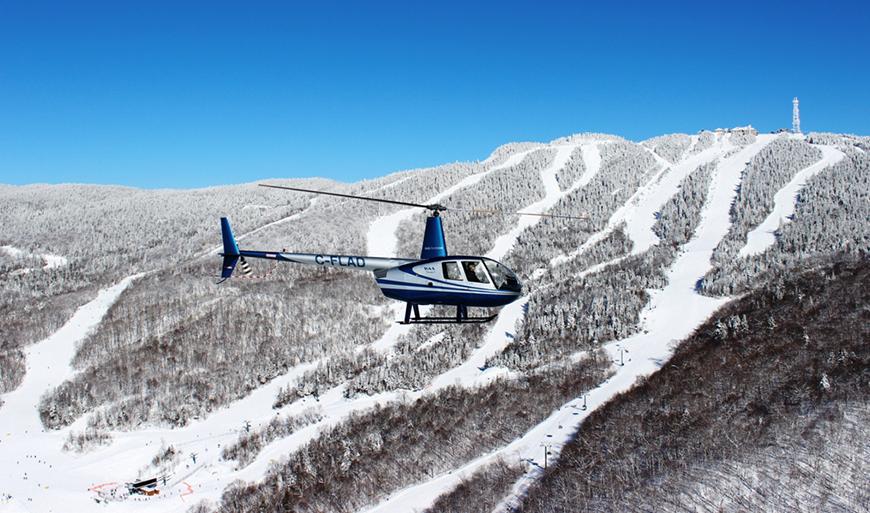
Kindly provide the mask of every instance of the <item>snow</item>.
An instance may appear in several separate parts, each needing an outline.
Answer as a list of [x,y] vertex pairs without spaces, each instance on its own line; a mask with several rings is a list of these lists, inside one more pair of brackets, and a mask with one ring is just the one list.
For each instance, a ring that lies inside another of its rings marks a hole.
[[824,169],[837,163],[844,157],[843,153],[831,146],[818,146],[822,152],[823,156],[819,161],[796,173],[792,179],[774,195],[774,208],[761,224],[748,233],[746,245],[739,251],[739,256],[745,257],[762,253],[775,243],[776,239],[774,233],[781,225],[790,222],[790,217],[794,212],[799,191],[809,179]]
[[600,169],[601,161],[601,156],[599,148],[597,144],[588,144],[582,146],[582,156],[584,163],[584,173],[576,184],[572,185],[568,192],[572,192],[585,186],[596,176]]
[[[398,242],[396,231],[401,222],[410,218],[421,210],[417,208],[401,209],[392,214],[378,218],[370,226],[367,236],[367,254],[371,256],[396,257],[396,249]],[[501,169],[517,165],[524,159],[526,155],[535,150],[529,150],[513,154],[503,163],[467,177],[425,201],[424,204],[434,204],[462,189],[476,184],[488,174]]]
[[[0,410],[0,470],[0,493],[8,493],[22,506],[26,500],[26,510],[49,511],[69,511],[65,507],[87,500],[86,483],[81,482],[78,489],[69,485],[82,475],[74,476],[68,472],[78,463],[67,454],[57,454],[67,431],[44,432],[37,410],[41,395],[75,374],[70,364],[77,344],[100,322],[108,309],[133,280],[142,275],[135,275],[126,278],[115,285],[99,292],[95,299],[79,308],[68,322],[50,337],[25,349],[27,371],[20,386],[3,397],[4,403]],[[51,495],[44,493],[49,489],[53,490]]]
[[[113,433],[114,441],[109,447],[97,449],[79,458],[89,461],[86,473],[83,466],[77,470],[83,489],[108,477],[122,481],[139,477],[137,471],[155,455],[161,445],[171,445],[184,451],[185,456],[197,452],[197,465],[189,464],[170,480],[169,485],[158,498],[139,502],[110,503],[109,510],[164,511],[183,511],[196,501],[206,498],[217,501],[226,486],[237,480],[254,481],[262,479],[272,462],[297,449],[327,428],[345,419],[349,414],[404,397],[409,398],[419,397],[420,392],[399,394],[392,392],[349,399],[344,397],[344,386],[337,386],[323,394],[319,399],[307,398],[295,402],[276,413],[271,406],[280,387],[292,383],[306,371],[315,367],[318,361],[294,367],[286,374],[253,391],[250,395],[180,429],[150,428],[128,433]],[[235,469],[235,462],[221,461],[219,444],[235,441],[245,420],[250,421],[254,430],[278,415],[286,416],[298,413],[313,406],[317,406],[324,419],[267,445],[251,463],[240,469]],[[414,213],[417,209],[409,209],[376,220],[369,231],[371,254],[395,255],[395,231],[401,221]],[[468,177],[433,197],[429,202],[436,202],[460,189],[474,184],[490,172],[519,163],[529,151],[512,156],[509,160],[484,172]],[[369,347],[382,352],[389,352],[401,334],[407,332],[409,326],[393,324]],[[56,459],[66,430],[50,434],[57,445],[47,452]],[[402,305],[397,303],[387,310],[398,316]],[[275,222],[286,222],[299,214]],[[73,428],[84,424],[83,418]],[[105,466],[105,461],[116,462]],[[193,497],[188,496],[192,487]]]
[[656,221],[655,214],[676,194],[683,179],[700,166],[716,160],[723,152],[727,144],[719,140],[711,147],[682,161],[675,165],[668,163],[656,154],[652,153],[666,169],[651,186],[642,188],[636,198],[629,204],[633,205],[621,213],[622,215],[613,220],[616,224],[626,222],[626,235],[633,241],[632,254],[639,254],[644,252],[654,245],[659,243],[659,239],[652,230]]
[[45,263],[44,269],[52,269],[61,267],[67,265],[68,261],[66,257],[57,255],[47,254],[42,254],[41,256]]
[[[582,145],[581,151],[584,164],[584,172],[581,176],[562,196],[567,196],[575,191],[584,187],[596,176],[600,169],[601,159],[599,144],[591,143]],[[532,274],[532,279],[538,279],[546,272],[546,268],[538,268]],[[556,260],[551,260],[549,263],[550,267],[555,264]],[[608,141],[601,141],[600,144],[606,144]]]
[[609,218],[605,228],[591,235],[577,250],[565,255],[559,255],[551,259],[550,266],[554,266],[578,257],[591,247],[608,236],[619,224],[626,223],[626,233],[633,243],[631,254],[640,254],[659,242],[658,238],[652,230],[656,221],[655,214],[677,192],[680,182],[699,166],[719,158],[729,147],[727,140],[719,138],[712,147],[689,157],[677,164],[670,163],[651,150],[647,149],[662,168],[643,185],[618,209]]
[[[2,250],[8,255],[13,258],[21,258],[33,255],[42,259],[44,264],[43,269],[47,270],[54,269],[68,265],[68,260],[66,257],[47,253],[43,254],[32,254],[13,246],[5,245],[7,246],[0,246],[0,250]],[[14,270],[10,275],[14,276],[29,273],[34,269],[26,268]]]
[[504,348],[515,335],[517,322],[522,318],[528,299],[524,297],[502,308],[483,344],[473,352],[471,356],[463,363],[434,378],[425,391],[430,392],[451,385],[473,386],[485,384],[496,377],[504,374],[504,369],[491,368],[481,371],[487,358],[496,354]]
[[[241,235],[233,233],[237,241],[237,242],[245,239],[279,224],[283,224],[297,219],[306,213],[308,209],[314,205],[318,199],[315,195],[309,202],[307,207],[296,213],[291,215],[263,225]],[[212,256],[222,251],[223,247],[222,245],[220,246],[215,246],[199,254],[198,257]]]
[[[326,425],[340,420],[353,411],[396,398],[394,393],[353,400],[343,399],[340,386],[331,397],[324,397],[326,419],[265,448],[251,464],[240,470],[234,469],[234,462],[220,461],[221,445],[235,441],[247,419],[255,430],[279,415],[295,414],[317,403],[310,399],[300,401],[276,413],[271,406],[280,388],[291,383],[319,362],[313,362],[297,366],[243,398],[179,429],[151,427],[131,432],[113,432],[111,444],[83,454],[68,453],[61,450],[69,432],[83,430],[87,418],[80,419],[70,427],[55,431],[44,431],[38,415],[39,400],[44,393],[76,374],[70,364],[77,344],[94,328],[128,285],[141,275],[134,275],[99,293],[96,299],[79,308],[67,324],[50,337],[26,349],[28,369],[22,385],[2,398],[6,401],[0,409],[0,496],[12,495],[12,499],[0,499],[0,511],[86,511],[93,507],[95,495],[87,490],[97,484],[111,482],[121,484],[151,475],[139,474],[162,447],[171,445],[182,451],[182,462],[159,496],[152,498],[129,497],[126,501],[105,503],[106,511],[141,511],[154,512],[185,511],[196,501],[206,498],[217,501],[226,486],[238,479],[256,480],[262,477],[272,461],[313,437]],[[197,453],[196,466],[188,457]]]
[[[544,185],[545,197],[541,200],[525,207],[521,212],[538,214],[548,212],[565,194],[561,192],[556,177],[557,173],[565,166],[576,146],[568,145],[557,146],[557,153],[550,165],[541,170],[541,179]],[[499,236],[495,241],[493,248],[484,256],[500,261],[511,249],[522,231],[536,224],[542,219],[538,216],[519,216],[519,222],[508,232]]]
[[551,259],[549,263],[551,267],[575,258],[581,255],[589,248],[601,240],[605,239],[614,229],[622,223],[631,218],[637,203],[645,192],[648,186],[656,182],[669,168],[664,167],[659,171],[645,184],[640,187],[609,219],[604,229],[593,234],[576,250],[566,255],[559,255]]
[[[82,455],[60,451],[70,430],[81,430],[87,421],[84,417],[68,428],[44,433],[36,411],[41,394],[75,374],[70,364],[76,346],[99,321],[136,275],[100,292],[96,299],[85,305],[54,335],[26,349],[28,371],[20,388],[4,396],[0,414],[0,512],[25,511],[86,511],[94,507],[89,487],[112,480],[122,483],[140,477],[139,473],[164,444],[183,450],[183,461],[159,497],[105,504],[106,511],[181,512],[205,497],[217,502],[226,486],[236,480],[256,481],[263,478],[272,461],[282,458],[352,412],[397,399],[410,400],[451,385],[478,386],[509,372],[503,368],[480,370],[485,361],[510,342],[522,320],[528,299],[524,297],[502,309],[482,344],[464,363],[434,378],[424,392],[393,392],[347,399],[342,385],[331,389],[317,400],[307,397],[275,412],[271,406],[280,387],[290,384],[318,362],[297,366],[241,399],[179,429],[152,427],[132,432],[114,432],[112,443]],[[710,269],[710,255],[730,226],[729,210],[745,163],[775,137],[761,135],[753,144],[739,150],[720,140],[714,147],[662,168],[612,216],[596,241],[622,222],[628,222],[634,253],[659,242],[651,230],[655,213],[676,191],[680,180],[699,165],[728,153],[714,172],[700,225],[668,271],[668,285],[662,290],[649,290],[651,300],[641,314],[643,329],[638,334],[605,346],[615,363],[613,376],[588,393],[584,410],[582,396],[568,402],[520,438],[461,467],[395,493],[370,511],[414,511],[430,506],[436,497],[454,488],[460,480],[499,456],[528,462],[532,470],[518,482],[503,506],[508,507],[540,473],[544,443],[552,444],[550,461],[556,461],[562,444],[569,440],[589,413],[634,384],[637,378],[654,372],[670,357],[674,342],[686,337],[728,299],[703,297],[694,292],[695,282]],[[221,445],[235,441],[245,420],[256,429],[278,415],[291,415],[316,405],[325,419],[266,446],[251,464],[237,470],[234,462],[220,461]],[[553,207],[562,197],[589,183],[600,169],[599,141],[582,142],[585,172],[568,191],[560,192],[555,177],[577,145],[559,145],[553,162],[541,172],[546,196],[523,211],[541,213]],[[373,221],[368,232],[368,255],[395,257],[398,225],[420,210],[407,208]],[[777,195],[774,220],[793,211],[794,194],[809,177],[843,156],[835,150],[825,149],[822,161],[802,171]],[[532,149],[513,155],[504,163],[468,177],[428,199],[431,204],[480,181],[488,173],[518,164]],[[509,252],[522,230],[533,226],[539,217],[522,217],[520,225],[498,238],[488,256],[499,259]],[[370,347],[388,353],[408,326],[393,324]],[[245,234],[251,234],[302,215],[298,213]],[[399,316],[403,305],[395,303],[388,311]],[[615,262],[609,262],[584,271],[592,273]],[[188,458],[193,452],[198,454],[196,466]],[[4,492],[14,497],[4,502]],[[754,231],[764,231],[764,223]]]
[[[216,453],[208,457],[206,446],[201,444],[199,450],[201,466],[191,477],[196,478],[196,473],[203,474],[207,488],[195,487],[197,499],[205,497],[217,500],[224,487],[235,480],[256,481],[262,478],[272,462],[299,448],[325,429],[341,421],[353,412],[402,398],[412,400],[420,396],[423,392],[391,392],[349,399],[344,397],[344,386],[337,386],[324,393],[319,399],[305,398],[281,410],[282,415],[297,413],[316,404],[323,416],[322,420],[265,446],[252,463],[237,471],[232,462],[219,462]],[[234,438],[243,419],[261,419],[259,425],[271,419],[271,403],[281,385],[290,383],[308,368],[313,368],[315,364],[311,364],[304,369],[298,368],[252,393],[249,397],[239,401],[198,423],[182,429],[163,433],[159,438],[165,443],[179,447],[185,439],[200,440],[212,440],[223,433]],[[524,305],[523,301],[509,305],[509,315],[500,316],[484,345],[464,364],[439,377],[427,390],[433,390],[457,382],[468,384],[479,381],[480,369],[488,355],[507,344],[507,331],[513,329]],[[401,222],[414,214],[418,209],[406,209],[377,219],[372,224],[368,233],[368,253],[394,257],[397,243],[395,232]],[[464,179],[429,199],[427,203],[435,203],[461,189],[473,185],[489,173],[518,164],[533,149],[512,156],[504,163]],[[370,348],[388,353],[401,335],[409,330],[411,326],[392,324],[379,340],[372,343]],[[397,316],[401,313],[402,305],[397,303],[388,310]],[[483,378],[489,379],[504,372],[496,369]],[[134,439],[142,432],[128,435]]]
[[[745,162],[773,140],[774,136],[759,136],[755,143],[735,152],[721,162],[714,173],[707,200],[702,212],[702,219],[693,236],[668,270],[668,284],[663,290],[650,290],[650,301],[641,314],[643,326],[638,334],[604,346],[614,361],[615,374],[587,394],[585,411],[582,397],[570,401],[520,438],[506,446],[476,459],[462,467],[401,490],[373,508],[368,512],[418,511],[430,506],[438,496],[453,489],[464,478],[501,455],[508,460],[530,462],[533,469],[517,482],[510,496],[497,510],[509,510],[515,501],[540,474],[543,463],[543,444],[551,444],[550,461],[556,461],[563,444],[569,440],[590,413],[619,393],[630,389],[639,377],[651,374],[660,368],[672,354],[673,344],[685,338],[728,299],[701,296],[694,291],[695,282],[710,269],[713,250],[727,232],[730,225],[730,206],[734,199]],[[504,308],[489,338],[496,338],[505,325],[519,320],[523,309],[511,310],[519,301]],[[449,372],[433,381],[433,386],[456,382],[468,383],[472,369],[467,365],[464,372]],[[663,204],[671,188],[662,186],[649,196],[648,202]],[[622,357],[624,364],[618,365]]]
[[0,246],[0,249],[7,253],[10,257],[15,258],[19,258],[27,255],[27,253],[22,250],[12,246]]

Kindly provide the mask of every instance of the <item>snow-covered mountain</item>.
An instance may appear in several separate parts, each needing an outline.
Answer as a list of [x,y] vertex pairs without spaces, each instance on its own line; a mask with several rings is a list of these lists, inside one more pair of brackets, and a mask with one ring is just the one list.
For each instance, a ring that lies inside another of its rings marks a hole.
[[[401,172],[352,185],[319,180],[278,180],[274,182],[467,209],[490,206],[512,211],[589,216],[587,221],[450,212],[444,217],[449,251],[498,258],[522,275],[525,294],[488,325],[408,326],[395,324],[403,307],[383,298],[370,276],[360,273],[254,263],[254,277],[215,285],[220,215],[231,216],[242,247],[414,257],[419,253],[425,213],[391,206],[273,191],[250,184],[188,191],[73,185],[0,186],[0,415],[0,511],[87,511],[97,502],[107,511],[468,511],[547,510],[547,495],[600,493],[582,474],[613,482],[629,478],[639,487],[667,478],[669,490],[691,490],[704,500],[678,503],[663,495],[658,509],[709,508],[704,501],[717,487],[696,477],[710,467],[727,481],[746,477],[730,470],[749,460],[721,451],[700,460],[678,446],[673,453],[687,462],[684,473],[659,474],[662,464],[640,462],[650,468],[609,469],[606,458],[626,450],[617,439],[589,438],[601,447],[585,445],[584,425],[606,426],[609,418],[630,418],[633,412],[665,411],[680,398],[671,388],[651,390],[653,373],[665,384],[678,379],[668,360],[693,361],[704,330],[725,330],[719,340],[739,337],[778,317],[753,317],[751,304],[774,310],[765,294],[786,296],[794,275],[840,262],[861,278],[870,246],[870,139],[833,134],[761,135],[741,131],[661,136],[638,143],[603,134],[580,134],[545,143],[507,144],[484,161]],[[868,344],[837,348],[806,343],[799,352],[827,351],[814,369],[835,389],[847,381],[830,379],[838,365],[867,372]],[[799,413],[805,417],[842,403],[850,419],[867,417],[866,378],[858,393],[820,395]],[[864,423],[854,421],[860,457],[849,460],[836,451],[812,453],[813,462],[850,461],[859,476],[869,451]],[[758,387],[759,372],[733,375],[712,364],[721,383],[739,397],[750,397],[743,384]],[[129,496],[122,484],[160,475],[158,496]],[[670,425],[662,422],[630,446],[641,453],[664,454],[668,449],[648,441]],[[867,504],[868,488],[844,489],[829,485],[849,505]],[[689,422],[684,444],[726,435]],[[798,451],[791,437],[782,454],[760,453],[751,461],[762,475],[766,458],[787,458]],[[609,502],[585,502],[584,509],[604,510],[629,498],[609,489]],[[593,469],[578,463],[584,451],[601,458]],[[852,308],[866,317],[866,298],[856,298]],[[800,298],[819,296],[818,287],[801,289]],[[705,390],[701,383],[686,381],[685,390]],[[815,310],[781,318],[811,319]],[[796,418],[797,412],[782,410],[779,420]],[[739,492],[730,492],[728,504],[739,504]],[[544,465],[556,468],[542,480]],[[797,505],[813,507],[812,496]]]

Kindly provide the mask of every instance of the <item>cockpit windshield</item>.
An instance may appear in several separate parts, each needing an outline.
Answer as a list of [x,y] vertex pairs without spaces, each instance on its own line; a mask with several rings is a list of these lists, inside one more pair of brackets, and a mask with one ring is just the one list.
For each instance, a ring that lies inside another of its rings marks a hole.
[[490,274],[497,289],[516,292],[521,292],[521,285],[515,274],[505,266],[493,260],[485,259],[484,262]]

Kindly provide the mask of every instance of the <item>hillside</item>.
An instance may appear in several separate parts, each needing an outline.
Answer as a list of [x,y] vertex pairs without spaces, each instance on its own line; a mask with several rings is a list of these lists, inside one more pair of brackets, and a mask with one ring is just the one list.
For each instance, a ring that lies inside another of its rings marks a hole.
[[866,427],[870,414],[870,346],[870,262],[865,259],[819,264],[763,287],[721,309],[682,344],[662,369],[592,414],[575,438],[566,445],[559,462],[530,490],[521,511],[862,511],[870,507],[870,484],[866,479],[870,456]]
[[[152,191],[100,186],[0,186],[0,332],[0,425],[12,427],[0,437],[0,505],[12,511],[82,509],[99,500],[107,511],[409,511],[471,504],[450,493],[481,497],[478,507],[560,508],[540,498],[575,485],[574,462],[587,427],[634,416],[647,396],[662,394],[651,410],[663,411],[689,391],[673,386],[671,355],[695,360],[710,317],[755,301],[784,318],[804,317],[810,333],[828,320],[762,301],[809,261],[823,265],[836,255],[858,277],[870,249],[870,139],[832,134],[758,135],[701,133],[668,135],[636,143],[605,134],[580,134],[545,143],[508,144],[495,150],[488,160],[401,172],[355,185],[316,180],[278,181],[297,186],[467,208],[497,206],[503,210],[589,216],[587,221],[449,212],[444,219],[449,252],[486,255],[514,268],[524,282],[524,295],[485,326],[404,326],[395,324],[403,306],[386,300],[367,273],[252,262],[254,277],[217,284],[220,215],[230,216],[242,247],[417,257],[425,213],[398,207],[272,191],[251,184],[189,191]],[[736,452],[723,452],[637,483],[638,490],[657,479],[669,480],[668,493],[691,489],[704,496],[719,485],[698,475],[709,467],[727,481],[736,465],[768,470],[766,442],[760,438]],[[865,433],[862,403],[843,403],[832,394],[816,396],[813,412],[843,411],[818,426],[847,440]],[[801,346],[789,368],[746,360],[746,380],[788,378],[807,359],[840,343],[835,338]],[[582,448],[600,458],[595,471],[603,480],[631,475],[610,466],[614,452],[652,444],[669,431],[659,423],[651,425],[643,445]],[[130,498],[115,489],[124,482],[154,475],[168,475],[158,498]],[[779,459],[818,458],[818,447],[799,447],[791,436],[782,446]],[[823,414],[785,408],[775,426],[809,423]],[[839,313],[844,316],[867,314],[864,296]],[[687,431],[685,444],[713,438],[718,431]],[[558,465],[540,481],[544,443],[550,447],[549,463]],[[851,350],[866,373],[866,350],[860,337]],[[698,414],[713,415],[715,405],[701,401]],[[843,502],[845,509],[862,503],[858,495]],[[633,498],[612,492],[613,505]],[[835,462],[844,452],[833,447],[828,455]],[[735,400],[747,401],[751,392],[739,390]]]

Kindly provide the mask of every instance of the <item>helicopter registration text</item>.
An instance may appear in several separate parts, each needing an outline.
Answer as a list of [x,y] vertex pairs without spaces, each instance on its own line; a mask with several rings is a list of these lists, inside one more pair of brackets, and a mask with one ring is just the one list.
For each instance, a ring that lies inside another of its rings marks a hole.
[[315,261],[318,265],[329,266],[356,267],[366,267],[365,258],[360,256],[349,256],[327,255],[315,255]]

